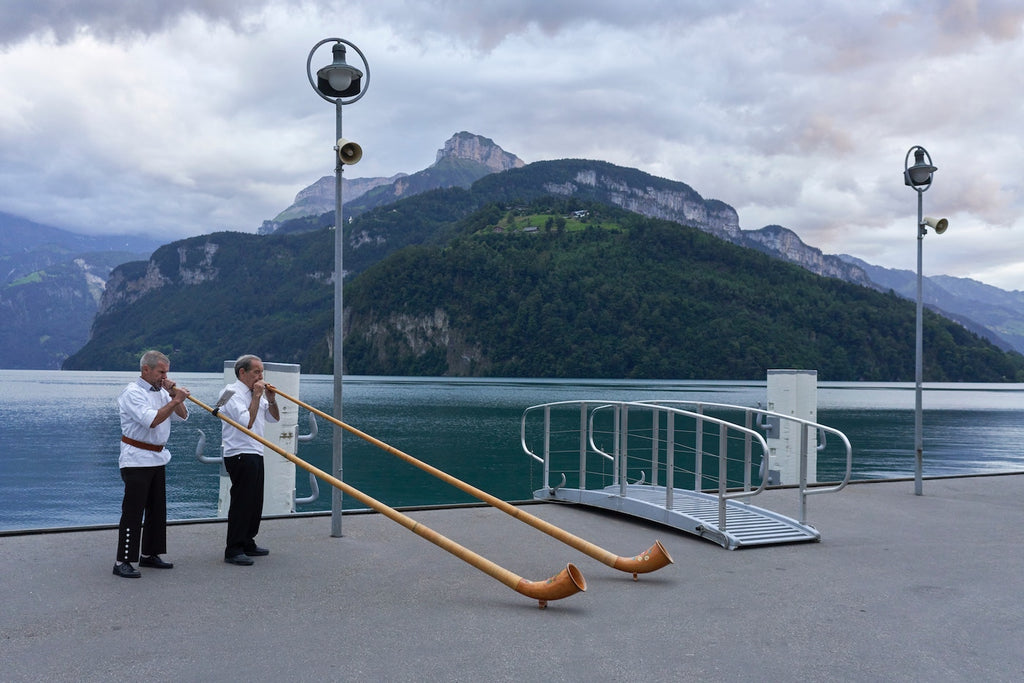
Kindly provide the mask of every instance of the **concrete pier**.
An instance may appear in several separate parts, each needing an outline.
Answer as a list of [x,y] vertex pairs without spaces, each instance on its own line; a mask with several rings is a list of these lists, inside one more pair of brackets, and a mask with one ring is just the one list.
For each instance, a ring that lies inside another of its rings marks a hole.
[[[414,511],[409,516],[529,580],[547,579],[572,561],[586,576],[588,590],[538,609],[537,604],[377,513],[346,516],[343,538],[331,538],[329,516],[266,520],[258,540],[272,551],[248,568],[223,563],[224,523],[180,524],[169,528],[169,571],[143,568],[141,580],[112,576],[117,529],[0,536],[0,677],[3,681],[222,680],[540,681],[679,680],[1011,681],[1024,676],[1020,642],[1024,627],[1024,545],[1020,541],[1024,512],[1024,474],[925,480],[923,496],[914,496],[912,481],[853,484],[841,493],[810,498],[807,521],[822,531],[822,542],[729,551],[684,533],[609,513],[556,504],[530,505],[529,512],[619,555],[631,556],[660,539],[676,562],[638,582],[487,506]],[[767,491],[756,504],[794,516],[792,491]]]

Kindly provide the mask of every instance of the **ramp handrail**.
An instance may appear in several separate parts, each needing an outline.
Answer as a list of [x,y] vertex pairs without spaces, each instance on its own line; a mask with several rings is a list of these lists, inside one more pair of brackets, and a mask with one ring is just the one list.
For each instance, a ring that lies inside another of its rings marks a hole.
[[[655,415],[666,414],[667,430],[671,437],[666,439],[666,467],[665,508],[671,509],[673,504],[675,464],[674,457],[674,419],[679,416],[691,417],[698,426],[696,433],[702,435],[704,424],[718,425],[719,431],[719,453],[727,453],[730,431],[744,437],[744,469],[749,472],[752,462],[752,444],[756,442],[761,449],[762,459],[767,455],[768,448],[763,436],[750,427],[743,427],[729,421],[677,408],[638,402],[612,402],[601,400],[564,401],[532,406],[524,411],[521,421],[521,444],[525,453],[542,464],[544,486],[550,489],[551,445],[551,411],[553,407],[578,405],[580,409],[579,428],[579,487],[586,489],[587,457],[592,454],[612,463],[612,480],[619,485],[621,495],[626,496],[628,445],[628,411],[630,407],[653,411]],[[726,500],[755,495],[764,489],[765,481],[752,490],[748,476],[743,490],[730,492],[728,488],[727,457],[720,457],[718,478],[719,528],[724,531],[726,527]],[[613,453],[608,453],[594,442],[594,416],[604,410],[614,410]],[[544,421],[543,456],[537,455],[529,446],[527,439],[527,423],[530,413],[543,409]],[[657,438],[652,438],[652,486],[657,484]],[[703,449],[698,438],[694,450],[698,462],[703,459]],[[695,477],[695,486],[699,487],[702,476],[699,472]]]
[[[806,500],[808,496],[841,491],[849,484],[852,476],[852,446],[844,433],[837,429],[817,422],[778,412],[760,408],[754,408],[721,403],[678,400],[665,400],[657,399],[643,402],[657,405],[676,404],[695,406],[698,411],[708,408],[743,411],[746,424],[757,424],[764,429],[763,418],[776,418],[804,426],[800,431],[801,435],[798,491],[800,499],[800,523],[806,523]],[[834,486],[810,486],[807,480],[807,462],[809,454],[809,446],[807,433],[812,427],[815,431],[816,450],[823,450],[827,434],[832,434],[840,440],[845,450],[845,471],[842,479]],[[817,443],[819,434],[822,438],[822,443]]]
[[[677,471],[693,476],[694,490],[703,490],[702,482],[717,475],[703,473],[703,459],[717,455],[704,449],[705,426],[718,426],[718,489],[720,529],[725,530],[726,500],[737,498],[749,498],[762,492],[769,480],[766,470],[769,448],[763,435],[757,431],[765,418],[788,420],[801,426],[799,502],[800,506],[800,523],[806,523],[806,499],[810,495],[840,491],[849,483],[852,470],[852,448],[845,434],[829,426],[769,410],[720,403],[674,400],[613,401],[602,399],[552,402],[529,407],[522,413],[520,435],[523,452],[543,465],[543,486],[552,491],[565,485],[565,473],[559,486],[551,487],[552,435],[551,412],[556,407],[579,406],[579,489],[587,489],[587,459],[593,455],[612,465],[611,480],[620,487],[620,495],[626,496],[628,447],[630,434],[628,417],[630,410],[651,410],[651,486],[658,486],[659,448],[662,415],[666,422],[664,439],[666,508],[671,509]],[[845,447],[846,469],[844,477],[836,486],[809,486],[807,480],[807,462],[810,447],[808,433],[812,427],[815,431],[815,447],[823,450],[827,433],[834,435]],[[692,442],[685,447],[694,457],[694,471],[680,470],[675,461],[676,436],[675,421],[680,416],[693,422]],[[613,410],[612,449],[602,448],[595,442],[594,419],[600,412]],[[728,482],[729,440],[743,439],[742,484]],[[537,454],[527,440],[527,421],[538,411],[543,411],[543,453]],[[708,409],[743,412],[742,422],[706,414]],[[760,465],[761,474],[756,486],[753,481],[755,463]],[[760,449],[760,463],[754,460],[753,445]],[[634,439],[639,434],[633,429]]]
[[[852,447],[846,435],[838,429],[819,423],[794,416],[765,409],[710,402],[652,400],[640,402],[659,405],[666,404],[683,404],[698,406],[698,409],[705,407],[741,410],[755,417],[774,417],[796,423],[816,430],[816,434],[825,435],[830,433],[838,437],[843,444],[846,454],[844,475],[838,484],[830,487],[812,487],[807,490],[808,495],[837,492],[848,486],[852,476]],[[823,449],[824,443],[817,445],[818,451]]]

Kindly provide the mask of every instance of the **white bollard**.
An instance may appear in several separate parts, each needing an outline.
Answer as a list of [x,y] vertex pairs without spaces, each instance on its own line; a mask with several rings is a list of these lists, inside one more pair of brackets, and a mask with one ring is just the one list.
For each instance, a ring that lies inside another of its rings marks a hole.
[[[817,422],[817,401],[816,392],[817,372],[813,370],[796,370],[768,369],[767,374],[767,410],[814,422]],[[800,458],[801,440],[800,425],[792,421],[768,418],[769,424],[779,425],[768,432],[766,441],[769,447],[769,483],[791,485],[800,483]],[[816,467],[817,458],[816,441],[816,430],[808,426],[807,430],[808,440],[807,483],[817,482]]]
[[[295,512],[295,464],[264,445],[263,451],[265,476],[263,516],[290,514]],[[298,407],[290,401],[278,399],[280,418],[279,423],[266,423],[264,439],[295,455],[297,442]],[[300,365],[264,362],[264,380],[292,396],[299,398]],[[218,505],[218,517],[226,518],[230,502],[230,480],[222,464]],[[224,362],[225,384],[235,383],[234,360]]]

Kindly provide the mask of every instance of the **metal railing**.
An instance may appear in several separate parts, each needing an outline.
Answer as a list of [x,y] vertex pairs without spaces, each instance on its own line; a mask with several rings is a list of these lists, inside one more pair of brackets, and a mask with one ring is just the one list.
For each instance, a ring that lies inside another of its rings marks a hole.
[[[626,496],[630,482],[665,488],[665,508],[672,509],[675,490],[689,490],[718,495],[719,529],[725,530],[727,500],[748,499],[762,492],[768,483],[768,443],[759,430],[769,433],[787,420],[801,427],[798,491],[801,523],[806,523],[807,496],[842,490],[850,480],[852,468],[852,448],[844,433],[825,425],[768,410],[725,404],[689,401],[631,401],[581,400],[549,403],[526,408],[521,419],[521,445],[524,452],[543,466],[543,486],[551,491],[574,484],[581,489],[619,486],[619,495]],[[812,445],[820,453],[827,447],[827,434],[833,434],[845,450],[845,475],[839,483],[825,488],[808,483],[807,465]],[[552,486],[552,475],[560,476],[561,482]],[[541,425],[534,424],[538,413],[543,417]]]

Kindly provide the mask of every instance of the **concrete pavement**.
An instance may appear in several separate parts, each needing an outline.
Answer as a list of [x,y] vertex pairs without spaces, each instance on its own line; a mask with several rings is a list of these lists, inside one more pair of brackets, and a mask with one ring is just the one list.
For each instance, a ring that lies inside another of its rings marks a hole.
[[[1015,681],[1024,677],[1020,640],[1024,632],[1024,474],[924,480],[924,496],[914,496],[911,481],[865,483],[808,500],[808,521],[822,531],[822,542],[730,551],[675,530],[603,512],[555,504],[529,505],[527,511],[619,555],[631,556],[661,539],[676,563],[635,581],[491,507],[415,510],[409,516],[529,580],[543,580],[574,562],[588,580],[588,591],[549,604],[547,609],[379,514],[345,515],[342,538],[331,538],[329,516],[265,520],[259,539],[272,553],[248,568],[223,563],[224,523],[174,524],[169,531],[171,570],[143,569],[141,580],[111,576],[117,529],[0,536],[0,679],[7,681],[105,681],[127,678],[167,681],[249,680],[514,681],[694,680]],[[760,505],[796,517],[796,498],[791,490],[771,490],[754,500]]]

